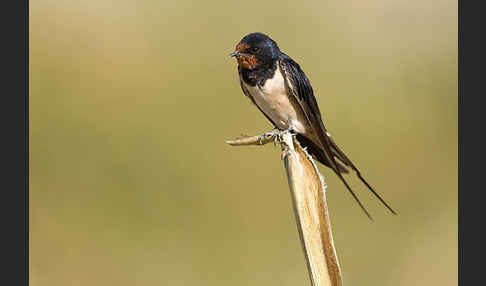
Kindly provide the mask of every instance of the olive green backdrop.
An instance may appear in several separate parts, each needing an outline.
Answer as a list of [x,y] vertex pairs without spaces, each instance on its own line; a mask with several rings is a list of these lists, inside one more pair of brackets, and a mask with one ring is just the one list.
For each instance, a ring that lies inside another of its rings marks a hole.
[[371,183],[400,214],[391,216],[352,174],[346,178],[376,219],[370,223],[330,169],[321,168],[328,185],[328,201],[338,256],[346,285],[457,285],[457,3],[451,0],[415,1],[233,1],[70,1],[36,0],[30,2],[30,283],[36,286],[81,285],[310,285],[291,206],[291,200],[279,150],[270,144],[263,147],[230,147],[224,142],[243,133],[256,135],[272,127],[240,90],[235,61],[227,56],[245,34],[257,31],[269,34],[305,71],[313,85],[327,127],[335,139]]

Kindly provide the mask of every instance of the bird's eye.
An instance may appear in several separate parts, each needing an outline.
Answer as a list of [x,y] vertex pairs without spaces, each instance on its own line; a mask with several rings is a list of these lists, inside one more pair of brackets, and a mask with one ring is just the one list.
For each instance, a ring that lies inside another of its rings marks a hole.
[[259,48],[257,47],[253,47],[252,46],[251,51],[255,53],[259,51]]

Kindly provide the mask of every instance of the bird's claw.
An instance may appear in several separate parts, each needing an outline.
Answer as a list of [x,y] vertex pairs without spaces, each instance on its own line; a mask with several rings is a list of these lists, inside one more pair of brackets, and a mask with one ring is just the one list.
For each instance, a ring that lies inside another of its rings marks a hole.
[[266,138],[274,137],[274,138],[276,137],[276,133],[273,131],[269,132],[266,132],[258,137],[258,142],[261,146],[263,144],[263,140],[268,139]]
[[288,129],[289,130],[284,130],[282,131],[276,128],[269,132],[266,132],[258,137],[258,142],[261,146],[264,140],[268,138],[273,138],[274,147],[275,146],[276,146],[278,142],[283,140],[283,135],[288,133],[292,133],[292,130]]

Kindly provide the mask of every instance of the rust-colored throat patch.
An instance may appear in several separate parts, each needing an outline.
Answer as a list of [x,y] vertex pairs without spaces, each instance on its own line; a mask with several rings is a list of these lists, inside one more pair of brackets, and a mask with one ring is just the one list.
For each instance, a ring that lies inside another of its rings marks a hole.
[[[243,55],[239,56],[236,56],[239,66],[245,69],[249,69],[251,70],[257,67],[258,67],[259,63],[255,55]],[[239,43],[236,47],[235,51],[244,53],[249,47],[249,45],[245,43]]]

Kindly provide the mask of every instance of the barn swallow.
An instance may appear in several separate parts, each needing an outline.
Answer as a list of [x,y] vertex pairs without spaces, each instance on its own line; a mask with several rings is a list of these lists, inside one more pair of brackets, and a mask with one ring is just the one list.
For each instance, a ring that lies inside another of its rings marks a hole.
[[277,129],[281,131],[289,131],[296,135],[298,141],[314,159],[332,169],[344,184],[366,215],[372,220],[371,216],[350,187],[342,175],[344,173],[349,173],[347,167],[356,172],[357,176],[369,189],[380,202],[392,213],[396,215],[395,211],[381,198],[362,176],[359,170],[336,144],[324,126],[319,108],[310,82],[298,63],[280,50],[276,42],[266,35],[261,33],[252,33],[247,35],[236,45],[236,49],[228,56],[236,58],[238,65],[238,71],[240,83],[243,92]]

